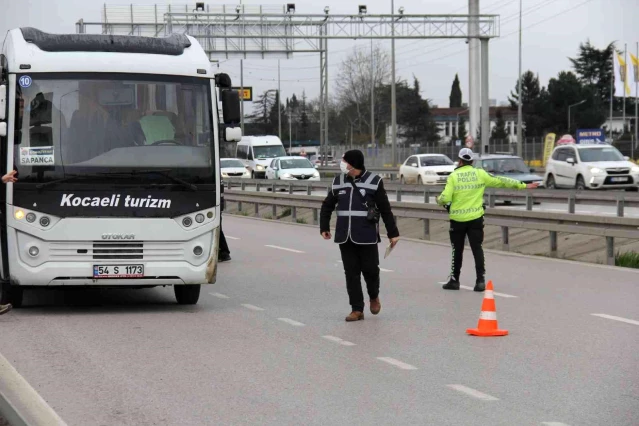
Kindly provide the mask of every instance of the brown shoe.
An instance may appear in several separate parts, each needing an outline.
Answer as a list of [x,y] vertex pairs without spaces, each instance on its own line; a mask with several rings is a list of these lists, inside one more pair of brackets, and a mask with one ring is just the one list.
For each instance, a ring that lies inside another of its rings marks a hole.
[[12,305],[11,304],[8,304],[4,305],[0,305],[0,315],[4,314],[8,312],[12,309]]
[[378,298],[370,300],[370,310],[373,315],[377,315],[380,311],[381,309],[381,305],[379,297]]
[[345,319],[345,321],[350,322],[362,320],[364,320],[364,316],[363,312],[356,311],[352,311]]

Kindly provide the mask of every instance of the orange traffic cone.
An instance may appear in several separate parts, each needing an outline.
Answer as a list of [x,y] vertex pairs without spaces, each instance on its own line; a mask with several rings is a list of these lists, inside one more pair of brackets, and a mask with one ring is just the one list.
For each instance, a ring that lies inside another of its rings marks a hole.
[[508,334],[508,330],[499,330],[495,306],[493,287],[492,281],[488,281],[482,305],[482,309],[480,315],[477,328],[475,329],[467,329],[467,333],[471,335],[484,337],[493,336],[504,336]]

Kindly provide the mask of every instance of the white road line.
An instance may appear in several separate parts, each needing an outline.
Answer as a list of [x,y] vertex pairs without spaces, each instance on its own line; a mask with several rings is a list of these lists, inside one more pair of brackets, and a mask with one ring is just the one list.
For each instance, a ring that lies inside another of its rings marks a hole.
[[639,321],[624,318],[605,314],[591,314],[591,315],[607,319],[614,320],[631,324],[635,325],[639,325]]
[[[493,293],[494,295],[506,298],[518,298],[518,296],[511,295],[502,293],[494,292]],[[472,291],[475,289],[472,287],[460,285],[460,288],[464,288],[463,289]],[[441,284],[445,284],[447,283],[443,283]]]
[[561,422],[543,422],[540,424],[548,426],[570,426],[566,424]]
[[257,306],[256,306],[249,304],[242,304],[242,306],[248,309],[255,311],[264,311],[264,309]]
[[225,234],[225,238],[233,240],[240,240],[240,238],[230,236],[226,235]]
[[300,253],[301,254],[306,253],[302,251],[277,246],[273,245],[264,245],[267,247],[280,250],[296,253]]
[[387,269],[381,268],[380,267],[380,271],[383,272],[393,272],[395,271]]
[[495,401],[499,400],[499,399],[490,395],[483,393],[479,391],[462,385],[456,384],[447,385],[447,386],[460,392],[468,395],[475,398],[486,401]]
[[218,298],[223,299],[229,299],[229,296],[223,295],[225,294],[215,293],[208,293],[211,295]]
[[344,340],[338,337],[329,335],[324,335],[326,336],[322,336],[323,338],[334,342],[345,346],[355,346],[355,344],[351,342],[347,341]]
[[415,370],[418,368],[411,365],[389,357],[377,357],[378,360],[382,361],[395,366],[401,369],[408,370]]
[[304,326],[305,324],[296,321],[288,318],[278,318],[278,320],[289,324],[295,326]]

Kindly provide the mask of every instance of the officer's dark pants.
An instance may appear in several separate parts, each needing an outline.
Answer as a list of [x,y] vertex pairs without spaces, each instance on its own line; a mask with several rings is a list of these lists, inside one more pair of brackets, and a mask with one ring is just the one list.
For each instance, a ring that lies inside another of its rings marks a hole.
[[485,272],[485,263],[483,250],[482,246],[484,237],[484,222],[483,217],[471,221],[465,222],[450,221],[450,229],[449,231],[451,243],[453,248],[452,263],[452,277],[459,280],[463,257],[465,239],[467,235],[474,258],[477,278],[484,278]]
[[220,228],[219,249],[219,255],[230,255],[230,252],[226,239],[222,230],[222,217],[220,217]]
[[349,302],[352,307],[352,311],[356,311],[363,312],[365,306],[361,283],[361,275],[363,275],[367,286],[369,298],[374,299],[378,297],[380,284],[379,256],[377,244],[363,245],[354,244],[350,239],[346,242],[339,245],[345,272]]

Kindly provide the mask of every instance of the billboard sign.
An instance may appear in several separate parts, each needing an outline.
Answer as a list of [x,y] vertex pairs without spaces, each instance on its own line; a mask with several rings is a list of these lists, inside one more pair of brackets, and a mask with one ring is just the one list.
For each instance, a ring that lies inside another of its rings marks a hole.
[[577,138],[576,139],[578,144],[606,144],[606,137],[603,129],[578,129],[576,134]]

